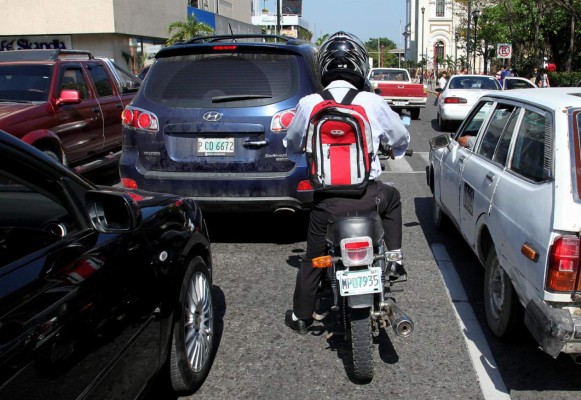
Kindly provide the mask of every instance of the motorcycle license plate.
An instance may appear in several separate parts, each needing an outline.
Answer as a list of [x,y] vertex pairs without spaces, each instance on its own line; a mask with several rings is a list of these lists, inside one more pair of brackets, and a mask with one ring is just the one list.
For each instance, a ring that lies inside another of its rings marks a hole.
[[354,271],[337,271],[336,275],[339,283],[340,292],[341,296],[350,296],[363,294],[376,293],[382,291],[381,273],[382,275],[381,268],[377,267],[372,267],[366,270]]

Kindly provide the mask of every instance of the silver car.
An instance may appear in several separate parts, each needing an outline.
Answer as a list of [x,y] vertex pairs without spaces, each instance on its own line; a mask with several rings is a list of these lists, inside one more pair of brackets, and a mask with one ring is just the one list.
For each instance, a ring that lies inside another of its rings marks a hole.
[[427,180],[433,194],[434,220],[436,227],[442,228],[449,222],[458,229],[485,268],[484,298],[487,321],[492,331],[500,338],[517,336],[524,323],[543,351],[554,357],[566,352],[581,364],[581,269],[580,265],[581,195],[581,88],[525,89],[490,92],[479,99],[453,137],[446,133],[431,140],[430,163],[427,169]]

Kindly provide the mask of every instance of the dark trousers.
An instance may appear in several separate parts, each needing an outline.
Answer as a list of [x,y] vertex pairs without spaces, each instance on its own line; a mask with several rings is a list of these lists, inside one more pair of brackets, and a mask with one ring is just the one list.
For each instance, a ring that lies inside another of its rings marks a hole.
[[388,250],[396,250],[401,248],[402,236],[402,218],[400,194],[396,188],[390,185],[386,185],[376,180],[369,183],[365,193],[360,197],[336,197],[315,193],[314,206],[311,212],[307,237],[307,250],[297,274],[295,290],[293,300],[293,310],[298,319],[310,319],[314,310],[318,285],[325,270],[312,267],[311,260],[326,253],[326,243],[325,239],[328,221],[332,216],[351,211],[368,211],[377,210],[382,219],[385,235],[385,240]]

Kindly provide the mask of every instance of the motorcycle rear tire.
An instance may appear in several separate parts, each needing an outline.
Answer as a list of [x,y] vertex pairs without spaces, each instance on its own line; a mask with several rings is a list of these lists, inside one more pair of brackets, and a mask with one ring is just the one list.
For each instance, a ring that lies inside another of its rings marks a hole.
[[354,372],[354,380],[361,382],[368,382],[372,380],[374,373],[372,330],[369,307],[362,309],[349,309],[349,315],[351,335],[351,341]]

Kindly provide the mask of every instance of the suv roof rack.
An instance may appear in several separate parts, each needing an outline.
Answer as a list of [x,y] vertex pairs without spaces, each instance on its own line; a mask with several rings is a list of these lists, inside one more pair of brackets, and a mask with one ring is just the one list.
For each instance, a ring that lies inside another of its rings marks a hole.
[[281,35],[263,34],[231,34],[229,35],[213,35],[196,37],[188,41],[182,42],[177,44],[212,43],[222,41],[230,41],[235,42],[239,39],[262,39],[254,41],[260,43],[283,41],[291,45],[310,43],[304,40]]
[[86,50],[53,49],[35,49],[31,50],[20,50],[4,51],[0,52],[0,61],[54,61],[60,59],[92,59],[94,58],[90,51]]

